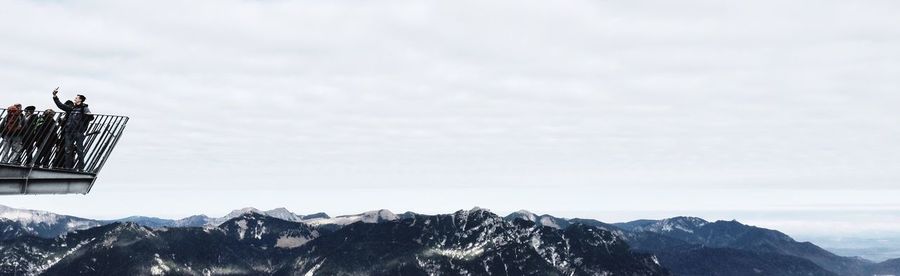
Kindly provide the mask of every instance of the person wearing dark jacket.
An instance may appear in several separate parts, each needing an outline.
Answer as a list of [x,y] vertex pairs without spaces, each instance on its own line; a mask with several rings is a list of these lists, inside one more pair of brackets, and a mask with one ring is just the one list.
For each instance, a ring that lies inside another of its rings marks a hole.
[[2,138],[2,143],[0,143],[0,162],[14,164],[18,165],[20,161],[18,154],[22,152],[22,137],[21,133],[24,127],[24,120],[21,114],[21,104],[15,104],[7,108],[7,113],[5,118],[0,123],[0,138]]
[[32,106],[29,106],[24,109],[23,117],[24,127],[21,134],[23,141],[24,164],[31,164],[34,151],[35,151],[35,124],[38,117],[35,113],[36,107]]
[[58,139],[57,132],[59,128],[54,118],[56,113],[56,112],[51,109],[46,109],[43,113],[35,122],[35,142],[38,150],[34,165],[38,167],[48,167],[50,164],[54,146],[56,147]]
[[[57,119],[57,130],[53,132],[56,137],[55,142],[55,149],[53,149],[52,153],[51,168],[60,168],[63,166],[65,145],[64,134],[62,131],[59,131],[59,127],[67,125],[67,113],[62,113]],[[74,107],[73,101],[68,100],[63,104],[69,107]]]
[[85,103],[86,97],[82,95],[76,95],[73,101],[74,105],[70,106],[64,105],[57,96],[58,88],[53,91],[53,99],[58,108],[66,112],[66,122],[63,126],[64,152],[63,166],[66,168],[73,168],[79,171],[84,165],[84,143],[86,127],[93,116],[87,104]]

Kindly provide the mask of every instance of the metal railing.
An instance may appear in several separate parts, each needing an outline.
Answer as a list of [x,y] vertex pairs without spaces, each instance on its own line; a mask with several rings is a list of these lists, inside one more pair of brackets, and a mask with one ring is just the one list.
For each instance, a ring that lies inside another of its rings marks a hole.
[[82,116],[83,120],[67,125],[67,114],[63,112],[56,112],[37,111],[32,115],[26,117],[24,111],[14,112],[0,108],[0,165],[4,165],[70,171],[97,174],[101,169],[119,140],[129,119],[125,116],[93,114]]

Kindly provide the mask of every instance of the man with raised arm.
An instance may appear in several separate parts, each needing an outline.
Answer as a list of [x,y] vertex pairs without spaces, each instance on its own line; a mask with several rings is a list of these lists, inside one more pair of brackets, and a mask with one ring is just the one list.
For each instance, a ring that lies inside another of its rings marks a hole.
[[85,103],[86,97],[82,95],[76,95],[73,101],[74,105],[69,106],[62,103],[57,96],[59,86],[52,92],[54,101],[58,108],[66,112],[67,119],[65,125],[62,126],[64,143],[63,152],[64,156],[63,163],[63,167],[79,170],[83,169],[84,165],[84,141],[86,128],[89,122],[93,117],[87,104]]

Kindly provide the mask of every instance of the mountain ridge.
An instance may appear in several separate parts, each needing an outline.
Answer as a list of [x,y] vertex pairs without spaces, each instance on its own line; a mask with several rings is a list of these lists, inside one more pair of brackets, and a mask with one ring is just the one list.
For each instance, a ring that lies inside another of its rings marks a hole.
[[[592,219],[572,218],[561,218],[546,214],[538,215],[522,209],[501,218],[483,208],[460,210],[451,214],[423,215],[412,212],[397,214],[385,209],[332,217],[324,213],[298,215],[282,207],[266,211],[250,207],[236,209],[222,217],[214,218],[198,215],[175,220],[140,216],[104,221],[55,214],[43,211],[18,209],[2,206],[0,214],[0,241],[22,241],[39,245],[48,243],[48,239],[61,238],[88,230],[101,229],[110,225],[131,230],[122,232],[125,240],[140,236],[140,242],[153,244],[152,236],[161,233],[193,233],[188,235],[211,235],[219,232],[222,236],[205,237],[212,240],[234,240],[253,249],[274,252],[303,248],[309,244],[319,244],[318,239],[346,229],[377,229],[386,225],[397,227],[427,227],[418,224],[452,221],[451,225],[463,228],[446,228],[447,233],[464,232],[471,216],[473,224],[488,213],[493,221],[505,221],[523,229],[542,229],[555,233],[564,233],[586,227],[608,234],[609,238],[626,244],[629,252],[652,254],[655,260],[677,275],[695,273],[698,266],[712,272],[734,275],[752,275],[754,269],[777,275],[869,275],[873,273],[900,272],[897,259],[876,263],[859,258],[838,256],[809,242],[799,242],[781,232],[743,224],[734,220],[709,222],[700,218],[683,216],[657,220],[639,220],[611,224]],[[441,249],[444,257],[465,256],[472,249]],[[330,268],[337,260],[322,265],[326,257],[303,260],[316,262],[321,271],[337,271]],[[577,269],[573,267],[545,268],[547,273],[569,273]],[[407,260],[409,252],[402,252],[396,257]],[[32,258],[22,255],[23,261],[34,261],[36,257]],[[407,246],[414,248],[421,246],[414,243]],[[59,225],[81,226],[68,228]],[[136,236],[135,231],[145,234]],[[9,217],[21,219],[12,221]],[[437,261],[444,266],[448,264]]]
[[[536,274],[547,275],[669,275],[650,254],[630,252],[626,243],[607,231],[588,226],[579,225],[564,230],[541,226],[522,220],[508,221],[484,209],[476,208],[443,215],[418,215],[408,218],[376,221],[358,220],[332,232],[325,227],[284,220],[256,212],[246,212],[215,227],[146,227],[134,222],[116,222],[83,230],[78,230],[51,239],[32,236],[0,241],[0,274],[50,275],[91,274],[139,275],[156,274],[205,275],[211,274],[330,275],[364,274],[369,275],[419,275],[506,275]],[[379,211],[370,213],[374,219],[391,218],[389,213]]]

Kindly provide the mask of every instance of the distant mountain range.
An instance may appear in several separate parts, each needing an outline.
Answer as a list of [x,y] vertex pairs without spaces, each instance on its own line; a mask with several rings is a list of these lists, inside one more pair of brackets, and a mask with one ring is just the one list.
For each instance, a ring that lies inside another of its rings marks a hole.
[[[288,221],[300,222],[315,226],[337,229],[344,225],[360,221],[371,223],[398,219],[398,216],[387,210],[377,210],[359,214],[338,216],[333,218],[324,213],[318,213],[307,215],[297,215],[284,208],[280,208],[264,211],[250,207],[235,210],[222,217],[213,218],[203,215],[197,215],[175,220],[141,216],[134,216],[113,220],[96,220],[56,214],[44,211],[34,210],[18,209],[0,205],[0,226],[5,225],[4,221],[10,224],[20,226],[9,230],[23,231],[30,235],[47,238],[52,238],[70,232],[118,222],[130,222],[151,228],[172,227],[216,227],[224,222],[247,213],[256,213]],[[1,236],[5,232],[0,231]]]
[[252,208],[238,209],[221,218],[196,216],[175,220],[146,217],[130,217],[118,220],[95,220],[0,206],[0,274],[37,275],[148,275],[209,275],[226,274],[249,275],[874,275],[900,275],[900,258],[877,263],[858,258],[837,256],[809,242],[798,242],[778,231],[745,225],[735,221],[708,221],[692,217],[678,217],[661,220],[643,220],[611,224],[589,219],[567,219],[521,211],[502,217],[480,208],[439,215],[423,215],[409,212],[398,215],[384,209],[355,215],[331,217],[325,214],[297,215],[283,208],[265,211]]

